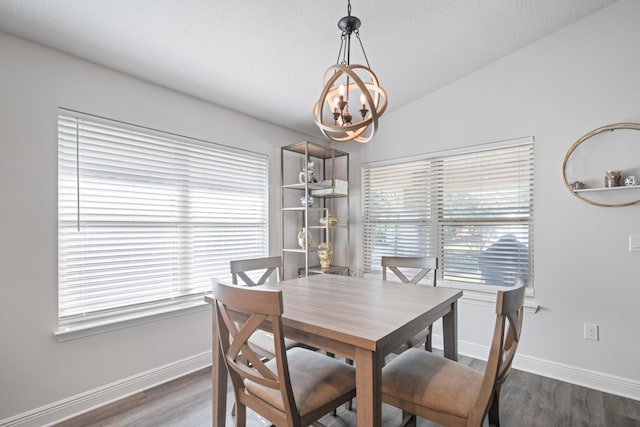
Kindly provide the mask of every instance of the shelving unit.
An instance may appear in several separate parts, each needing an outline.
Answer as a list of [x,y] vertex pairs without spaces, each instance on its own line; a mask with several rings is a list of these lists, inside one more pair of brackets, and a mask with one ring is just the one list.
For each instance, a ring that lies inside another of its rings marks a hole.
[[[350,262],[349,196],[348,186],[349,178],[349,153],[311,142],[305,141],[281,147],[281,246],[283,262],[283,274],[285,279],[312,274],[332,273],[337,274],[348,274]],[[322,242],[328,242],[333,247],[333,258],[330,267],[321,267],[318,256],[318,245]],[[298,233],[304,228],[311,237],[311,243],[302,248],[298,242]],[[320,219],[331,215],[339,219],[337,225],[320,225]],[[311,195],[313,199],[313,206],[304,205],[302,200],[308,200]],[[310,174],[309,162],[313,162],[313,174]]]

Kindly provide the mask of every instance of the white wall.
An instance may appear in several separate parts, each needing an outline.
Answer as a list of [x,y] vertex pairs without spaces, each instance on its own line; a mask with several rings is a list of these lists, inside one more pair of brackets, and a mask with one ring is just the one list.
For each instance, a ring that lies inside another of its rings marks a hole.
[[[113,398],[136,387],[184,372],[210,362],[210,310],[66,342],[57,342],[53,335],[57,321],[57,107],[61,106],[149,127],[264,153],[270,156],[272,189],[280,188],[280,146],[301,141],[309,137],[256,120],[16,38],[0,33],[0,126],[2,133],[0,146],[0,317],[0,425],[19,414],[20,425],[41,425],[49,420]],[[279,254],[279,191],[271,200],[271,254]],[[64,398],[78,400],[80,393],[89,393],[87,401],[65,409]],[[112,392],[95,395],[95,391],[108,384]],[[122,380],[132,380],[133,385],[122,384]]]
[[[640,9],[638,0],[622,0],[592,16],[483,69],[407,107],[383,117],[378,135],[368,145],[340,147],[355,153],[351,156],[352,223],[358,223],[360,154],[370,161],[531,135],[536,140],[535,259],[536,302],[543,308],[536,314],[527,314],[519,364],[525,368],[607,389],[618,381],[616,391],[640,398],[640,345],[635,341],[636,307],[639,296],[640,254],[626,252],[628,233],[640,233],[640,205],[624,208],[597,208],[572,197],[562,185],[560,167],[565,152],[580,135],[601,125],[621,121],[640,121],[640,27],[636,22]],[[56,108],[60,106],[269,154],[271,161],[272,208],[271,253],[278,254],[279,146],[305,140],[303,136],[0,33],[0,219],[0,425],[37,425],[113,399],[134,388],[205,364],[210,344],[210,314],[206,311],[61,343],[53,338],[56,321]],[[491,305],[460,303],[460,351],[483,353],[493,322]],[[582,326],[585,321],[601,324],[600,342],[583,341]],[[352,240],[358,243],[359,231],[352,232]]]
[[[573,142],[585,133],[602,125],[619,122],[640,122],[640,26],[636,20],[640,15],[640,1],[622,0],[591,16],[382,118],[379,133],[365,150],[364,161],[372,161],[527,136],[535,137],[535,300],[541,307],[539,313],[526,315],[518,365],[524,368],[640,398],[640,345],[636,339],[638,322],[637,305],[640,300],[640,253],[627,252],[629,233],[640,233],[640,205],[621,208],[595,207],[573,197],[563,185],[561,169],[563,157]],[[487,332],[492,329],[493,319],[492,307],[460,303],[460,351],[472,352],[489,344]],[[583,322],[600,324],[600,342],[583,340]],[[640,158],[635,158],[636,167],[640,166]],[[640,143],[640,133],[634,141]],[[604,170],[595,173],[604,176]]]

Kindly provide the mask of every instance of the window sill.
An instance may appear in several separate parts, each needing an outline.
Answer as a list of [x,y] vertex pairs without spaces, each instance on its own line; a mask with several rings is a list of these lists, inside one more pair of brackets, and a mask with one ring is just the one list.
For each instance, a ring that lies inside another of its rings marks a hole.
[[[496,294],[491,294],[484,292],[473,291],[467,290],[463,290],[463,295],[459,301],[465,303],[491,307],[495,307],[496,299]],[[525,296],[524,311],[527,313],[535,313],[538,311],[539,307],[532,296]]]
[[64,327],[59,327],[54,333],[56,340],[60,342],[64,342],[76,339],[113,331],[121,329],[190,314],[202,311],[206,311],[210,310],[210,305],[204,302],[204,297],[201,301],[192,301],[188,303],[181,304],[176,307],[148,310],[143,313],[136,313],[128,316],[124,316],[114,319],[105,320],[82,324]]

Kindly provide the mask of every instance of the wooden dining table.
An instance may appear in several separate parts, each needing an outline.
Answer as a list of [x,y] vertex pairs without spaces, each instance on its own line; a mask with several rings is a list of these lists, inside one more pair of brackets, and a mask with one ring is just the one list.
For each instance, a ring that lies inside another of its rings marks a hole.
[[[442,317],[444,356],[457,361],[457,301],[462,295],[462,291],[449,288],[391,282],[373,278],[359,278],[329,274],[322,274],[288,280],[263,286],[282,290],[284,306],[282,320],[286,337],[317,348],[354,360],[356,369],[356,380],[357,426],[381,427],[382,417],[381,374],[385,357],[437,319]],[[212,376],[213,384],[213,426],[224,426],[226,420],[227,372],[219,345],[215,316],[213,316],[212,338],[213,362]],[[206,297],[206,302],[213,303],[213,297]]]

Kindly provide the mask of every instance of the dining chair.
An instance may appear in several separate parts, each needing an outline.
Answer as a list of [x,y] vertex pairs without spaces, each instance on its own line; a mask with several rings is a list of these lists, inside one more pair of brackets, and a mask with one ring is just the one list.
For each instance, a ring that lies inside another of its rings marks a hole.
[[[236,426],[242,427],[246,425],[246,408],[248,407],[277,426],[299,427],[311,425],[337,407],[355,397],[355,367],[308,349],[297,347],[289,350],[285,349],[282,318],[283,308],[282,291],[275,289],[260,289],[227,285],[214,279],[213,287],[214,309],[219,342],[224,361],[231,378],[236,401]],[[259,355],[254,352],[247,340],[265,322],[272,328],[275,357],[266,363],[262,363]]]
[[[244,286],[252,287],[264,284],[275,272],[276,281],[280,281],[282,270],[282,258],[278,256],[269,257],[235,260],[230,261],[230,270],[232,277],[232,284],[239,285],[238,277],[244,282]],[[255,352],[261,354],[264,359],[271,359],[275,357],[275,350],[273,346],[273,339],[271,334],[262,330],[257,330],[251,337],[249,342]],[[285,338],[285,348],[288,349],[302,345],[295,341]],[[258,271],[258,274],[262,273],[259,280],[255,281],[246,273]]]
[[[407,283],[420,284],[430,272],[431,274],[429,277],[430,285],[435,286],[435,275],[438,265],[438,259],[434,257],[418,256],[420,257],[381,256],[382,276],[383,280],[387,280],[387,269],[391,270],[400,281]],[[393,353],[399,353],[424,341],[424,346],[427,351],[432,351],[432,325],[429,325],[397,350]],[[411,276],[407,277],[410,271],[414,273]]]
[[[272,257],[267,257],[248,259],[234,260],[230,261],[230,270],[232,277],[232,283],[238,286],[238,277],[240,277],[246,286],[255,286],[264,284],[267,280],[275,272],[277,281],[281,281],[282,271],[282,258],[279,256],[274,256]],[[255,281],[247,275],[247,272],[257,271],[260,270],[264,270],[259,279]]]
[[[279,256],[237,260],[230,261],[230,271],[232,275],[232,283],[238,285],[238,277],[240,277],[246,286],[255,286],[264,284],[269,277],[275,273],[277,281],[280,281],[282,276],[282,258]],[[256,352],[262,354],[264,359],[272,359],[275,355],[271,334],[261,330],[257,330],[250,339],[249,342]],[[285,338],[285,347],[287,350],[294,347],[303,346],[301,343]],[[261,270],[264,271],[257,281],[252,280],[246,272]],[[347,410],[352,410],[352,401],[349,401],[346,406]],[[346,359],[346,362],[353,365],[353,361]],[[332,357],[336,356],[328,354]],[[333,415],[336,415],[335,410]]]
[[416,415],[446,426],[470,426],[481,427],[488,414],[489,425],[499,426],[499,401],[501,387],[509,373],[521,335],[525,289],[524,281],[518,279],[514,288],[506,291],[497,291],[496,318],[491,347],[484,374],[464,365],[416,348],[405,351],[382,369],[382,401],[401,409],[403,414],[403,426],[416,426]]

